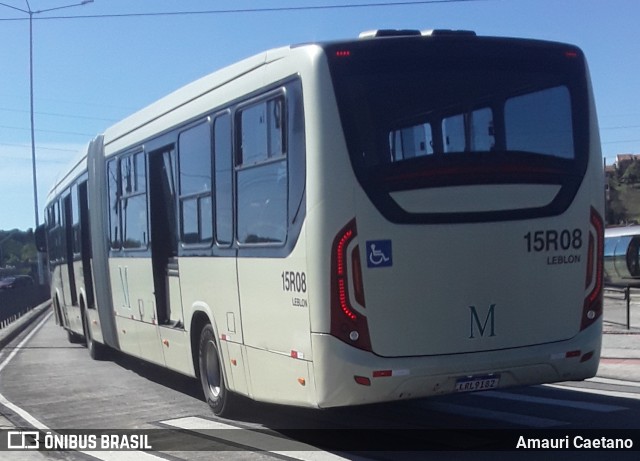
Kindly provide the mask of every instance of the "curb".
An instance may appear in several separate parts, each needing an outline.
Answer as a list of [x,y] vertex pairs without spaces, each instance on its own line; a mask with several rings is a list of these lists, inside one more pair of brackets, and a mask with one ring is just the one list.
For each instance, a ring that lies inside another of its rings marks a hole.
[[51,304],[51,300],[48,300],[33,308],[10,325],[0,331],[0,349],[3,349],[14,339],[30,325],[42,316],[47,311]]

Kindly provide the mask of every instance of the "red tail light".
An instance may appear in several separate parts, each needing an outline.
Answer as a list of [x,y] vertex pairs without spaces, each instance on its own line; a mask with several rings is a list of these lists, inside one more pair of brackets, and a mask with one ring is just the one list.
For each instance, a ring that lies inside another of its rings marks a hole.
[[602,218],[595,209],[591,208],[590,222],[591,226],[589,234],[586,284],[586,288],[592,287],[585,299],[584,304],[581,322],[581,331],[592,325],[602,314],[603,308],[603,285],[604,281],[603,276],[604,238],[604,223]]
[[[364,294],[358,244],[350,249],[350,245],[357,236],[356,220],[354,219],[340,230],[333,241],[331,259],[331,335],[350,345],[364,350],[371,351],[370,339],[366,317],[352,306],[350,294],[352,294],[357,303],[364,309]],[[349,268],[349,260],[352,260]]]

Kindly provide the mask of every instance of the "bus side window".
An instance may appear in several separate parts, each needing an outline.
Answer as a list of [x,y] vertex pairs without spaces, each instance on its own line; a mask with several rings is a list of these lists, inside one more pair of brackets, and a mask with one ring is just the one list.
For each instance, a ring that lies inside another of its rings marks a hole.
[[133,250],[146,248],[148,244],[148,223],[146,183],[146,163],[143,151],[116,159],[110,160],[107,165],[109,204],[109,215],[110,229],[109,236],[110,248],[115,251],[125,249]]
[[432,129],[430,123],[426,123],[413,126],[405,127],[389,132],[389,144],[391,159],[392,163],[403,160],[421,156],[430,155],[434,153],[433,144]]
[[287,233],[287,199],[288,181],[285,142],[285,125],[284,96],[278,95],[277,97],[248,106],[238,111],[239,137],[240,144],[237,159],[237,225],[238,241],[242,244],[280,244],[285,242]]
[[475,152],[484,151],[490,151],[495,149],[495,136],[493,120],[493,113],[491,109],[487,107],[472,111],[471,111],[469,124],[470,140],[470,150]]
[[442,133],[445,153],[458,152],[487,152],[495,149],[495,138],[492,108],[485,107],[468,112],[457,114],[444,119],[442,125]]
[[121,241],[121,230],[119,207],[120,187],[118,160],[116,159],[112,159],[107,163],[109,207],[109,245],[112,250],[120,250],[122,246]]
[[231,245],[233,238],[233,199],[232,180],[233,176],[232,161],[231,115],[226,111],[214,119],[214,153],[215,187],[215,234],[216,242],[221,246],[227,246]]
[[74,257],[80,255],[81,249],[80,209],[79,204],[78,186],[74,184],[71,190],[71,218],[72,230],[71,228],[72,236],[72,250]]
[[464,152],[466,144],[465,139],[465,131],[464,114],[458,114],[444,119],[442,124],[444,145],[444,153],[459,152]]
[[180,198],[181,234],[182,242],[186,244],[210,244],[213,239],[212,171],[211,156],[211,138],[210,127],[208,123],[202,123],[181,133],[179,137]]

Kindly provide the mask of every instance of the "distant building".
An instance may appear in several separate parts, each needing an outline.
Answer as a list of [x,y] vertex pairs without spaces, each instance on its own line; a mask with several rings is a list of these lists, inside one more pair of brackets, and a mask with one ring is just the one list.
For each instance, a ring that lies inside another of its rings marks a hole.
[[632,162],[640,160],[640,154],[618,154],[616,157],[615,167],[617,172],[623,172]]

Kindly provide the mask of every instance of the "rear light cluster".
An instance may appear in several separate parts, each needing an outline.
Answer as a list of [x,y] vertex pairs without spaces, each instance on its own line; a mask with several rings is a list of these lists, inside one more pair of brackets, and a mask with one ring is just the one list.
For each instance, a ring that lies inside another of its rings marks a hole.
[[333,241],[331,257],[331,322],[330,331],[331,335],[350,345],[371,352],[371,346],[367,321],[366,317],[352,305],[352,295],[358,307],[365,308],[364,295],[360,258],[359,245],[355,243],[357,234],[356,222],[354,218],[339,231]]
[[604,224],[602,218],[595,209],[591,208],[589,240],[586,281],[586,289],[591,288],[585,299],[584,304],[581,322],[581,331],[592,325],[602,314],[603,310],[603,285],[604,281],[603,276],[604,238]]

